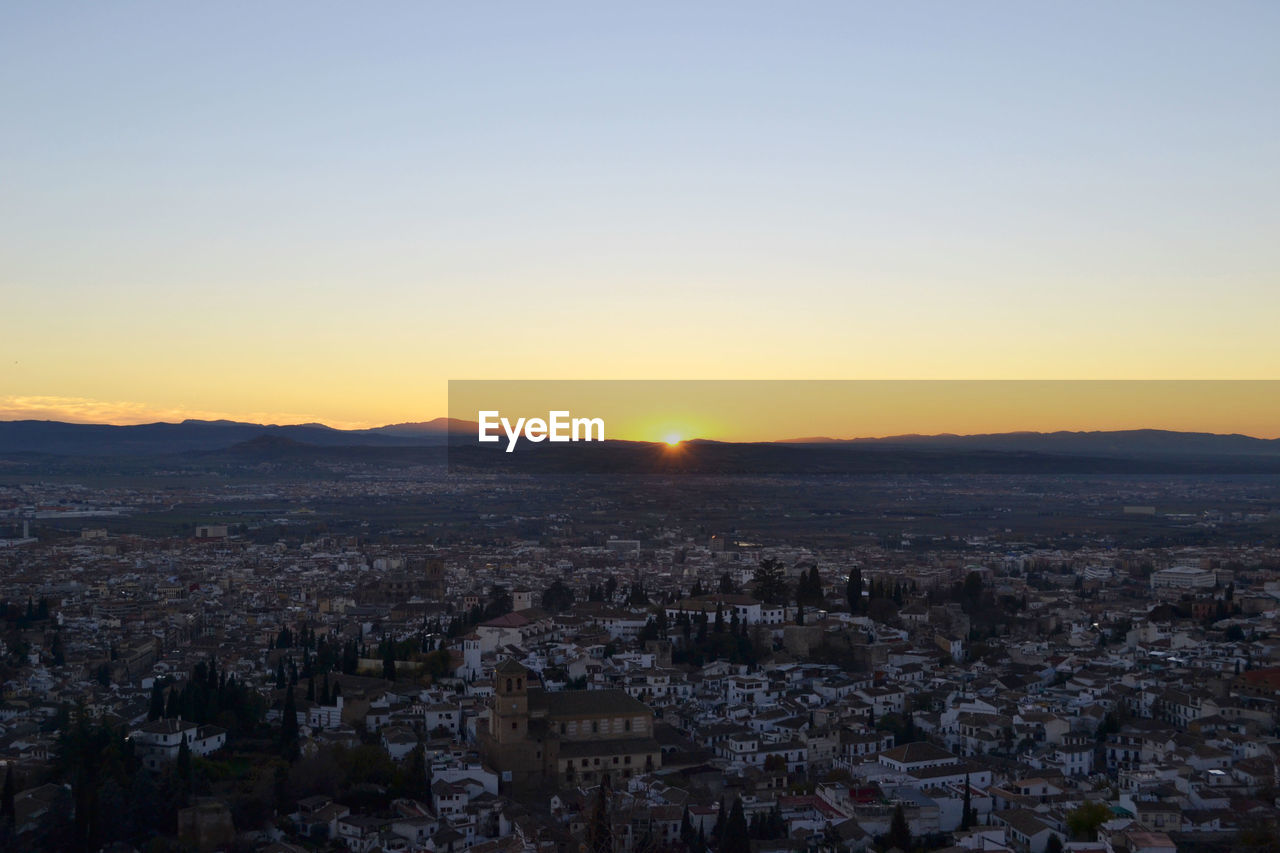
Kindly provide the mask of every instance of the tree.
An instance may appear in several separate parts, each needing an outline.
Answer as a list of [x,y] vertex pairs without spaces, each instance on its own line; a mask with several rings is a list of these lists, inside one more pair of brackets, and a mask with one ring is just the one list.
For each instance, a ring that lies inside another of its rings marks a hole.
[[906,713],[906,720],[899,738],[895,743],[900,744],[915,742],[921,739],[918,733],[914,719],[914,712],[909,710]]
[[796,601],[798,605],[820,606],[824,600],[824,594],[823,585],[820,573],[816,565],[807,572],[802,573],[796,588]]
[[728,819],[728,811],[727,802],[722,798],[719,804],[716,821],[713,827],[711,841],[713,846],[718,847],[722,843]]
[[846,595],[850,608],[850,612],[856,614],[861,612],[862,606],[862,600],[863,582],[861,572],[859,568],[855,568],[850,571],[846,589]]
[[483,614],[487,618],[494,618],[511,612],[513,605],[512,596],[505,586],[496,583],[491,589]]
[[184,790],[189,791],[192,777],[192,761],[191,752],[188,744],[185,738],[180,742],[176,765],[176,776],[181,782]]
[[423,745],[419,743],[410,754],[406,770],[405,793],[409,797],[423,801],[429,801],[430,795],[430,772],[425,759],[425,753]]
[[[13,765],[9,763],[3,787],[3,792],[0,796],[0,820],[7,819],[12,820],[16,817],[15,807],[16,785]],[[686,819],[688,813],[686,807]]]
[[963,798],[962,815],[960,826],[962,830],[969,830],[973,824],[973,815],[971,802],[970,779],[969,773],[966,772],[964,784],[965,786]]
[[1238,833],[1232,850],[1261,853],[1265,851],[1272,853],[1280,848],[1280,825],[1273,817],[1255,812],[1241,821]]
[[148,720],[153,721],[157,720],[164,716],[165,704],[164,689],[158,678],[153,683],[150,699],[150,704],[148,714]]
[[1093,801],[1087,801],[1066,814],[1066,823],[1075,840],[1086,841],[1092,841],[1096,840],[1097,829],[1106,821],[1113,817],[1112,811],[1105,803]]
[[555,579],[544,592],[542,598],[542,607],[549,612],[556,613],[569,609],[573,605],[575,596],[573,590],[560,579]]
[[754,589],[753,594],[756,599],[771,604],[784,604],[787,600],[787,587],[784,569],[781,563],[771,558],[765,558],[757,567],[753,576]]
[[289,686],[286,690],[281,722],[281,752],[285,758],[291,760],[296,759],[299,753],[299,726],[297,718],[296,705],[293,688]]
[[787,824],[783,817],[779,802],[775,799],[774,807],[764,821],[762,835],[767,840],[787,838]]
[[1060,837],[1056,834],[1051,834],[1049,839],[1045,847],[1045,853],[1063,853],[1063,845]]
[[607,773],[601,781],[593,807],[588,830],[589,838],[589,853],[613,853],[613,842],[612,829],[609,814],[609,784]]
[[386,641],[384,651],[382,669],[383,678],[390,681],[396,681],[396,668],[394,644],[390,641]]
[[887,837],[888,844],[903,851],[910,851],[912,844],[911,834],[902,805],[898,803],[895,807]]
[[750,853],[750,834],[741,799],[737,798],[735,801],[725,826],[723,839],[717,853]]

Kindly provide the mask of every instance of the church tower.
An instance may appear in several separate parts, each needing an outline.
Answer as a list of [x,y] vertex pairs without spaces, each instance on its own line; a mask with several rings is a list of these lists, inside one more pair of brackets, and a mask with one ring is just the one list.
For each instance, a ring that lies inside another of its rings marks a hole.
[[463,669],[465,678],[470,681],[480,678],[482,667],[481,639],[474,632],[463,637],[464,657]]
[[498,745],[525,743],[528,733],[529,712],[528,705],[528,669],[511,659],[507,659],[496,666],[494,672],[494,701],[490,717],[490,735]]

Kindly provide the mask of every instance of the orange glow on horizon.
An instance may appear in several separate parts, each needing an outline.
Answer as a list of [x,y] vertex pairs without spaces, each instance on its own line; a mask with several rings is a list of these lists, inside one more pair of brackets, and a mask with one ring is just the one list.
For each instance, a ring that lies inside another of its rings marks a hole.
[[554,408],[605,419],[608,439],[672,443],[696,438],[732,442],[772,441],[811,438],[847,439],[913,435],[1078,431],[1161,430],[1247,435],[1262,438],[1280,437],[1280,381],[885,381],[687,380],[665,381],[455,381],[450,383],[450,417],[472,420],[479,409],[500,409],[530,416]]
[[223,419],[270,424],[322,423],[340,429],[359,429],[449,416],[474,421],[477,408],[499,408],[526,415],[544,414],[553,407],[606,419],[606,438],[677,445],[695,438],[725,441],[767,441],[819,437],[842,439],[918,434],[964,434],[1151,429],[1247,435],[1260,438],[1280,438],[1280,381],[1000,381],[927,380],[846,382],[766,380],[697,381],[621,380],[617,381],[533,381],[452,383],[448,409],[439,403],[377,418],[386,405],[370,409],[375,416],[342,418],[300,408],[227,410],[76,397],[0,395],[0,420],[54,420],[81,423],[131,424]]

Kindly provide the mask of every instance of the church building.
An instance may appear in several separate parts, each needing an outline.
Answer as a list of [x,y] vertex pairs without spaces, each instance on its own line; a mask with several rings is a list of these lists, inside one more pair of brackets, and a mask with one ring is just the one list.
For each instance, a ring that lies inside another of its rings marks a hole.
[[494,669],[494,690],[488,726],[481,729],[479,735],[482,757],[509,789],[528,789],[552,783],[566,786],[597,783],[605,773],[614,781],[659,768],[661,764],[661,750],[653,735],[653,713],[649,707],[620,690],[547,691],[530,685],[530,671],[509,658]]

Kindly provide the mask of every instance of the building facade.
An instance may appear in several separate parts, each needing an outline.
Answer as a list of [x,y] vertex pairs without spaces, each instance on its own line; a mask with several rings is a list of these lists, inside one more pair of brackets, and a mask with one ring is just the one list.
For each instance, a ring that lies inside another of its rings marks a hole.
[[530,671],[509,659],[494,669],[494,694],[489,711],[489,724],[478,731],[483,760],[498,773],[505,789],[526,789],[550,783],[568,785],[595,783],[606,775],[615,780],[655,769],[661,766],[661,750],[653,735],[653,713],[648,706],[620,690],[547,691],[530,685]]

